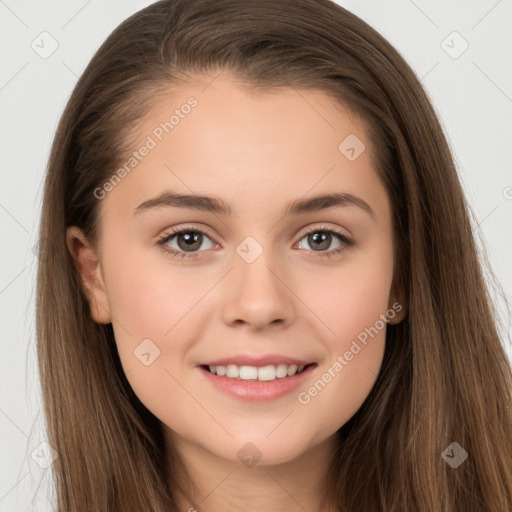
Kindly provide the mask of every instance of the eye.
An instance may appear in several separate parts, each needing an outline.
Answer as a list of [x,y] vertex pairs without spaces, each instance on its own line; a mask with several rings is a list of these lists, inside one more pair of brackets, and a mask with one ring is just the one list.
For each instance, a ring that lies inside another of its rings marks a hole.
[[[155,243],[161,247],[163,251],[176,257],[183,259],[192,258],[196,257],[195,252],[203,245],[205,238],[211,242],[209,247],[205,247],[210,250],[213,246],[218,247],[218,244],[214,244],[209,236],[208,232],[195,228],[194,229],[185,227],[166,234]],[[172,245],[169,245],[170,241]]]
[[[173,230],[163,235],[156,243],[165,252],[174,257],[182,259],[188,259],[195,258],[206,240],[209,240],[206,249],[218,248],[220,246],[213,242],[208,231],[195,228],[185,228]],[[354,241],[342,233],[324,226],[320,226],[309,230],[302,237],[299,241],[299,248],[304,248],[301,240],[306,240],[306,244],[313,248],[308,251],[308,256],[313,257],[317,256],[330,258],[340,254],[343,251],[354,245]],[[336,248],[326,251],[336,239],[340,242]]]
[[[340,254],[341,252],[354,245],[354,241],[344,234],[335,230],[329,228],[325,226],[316,227],[306,232],[304,236],[300,239],[299,244],[300,248],[304,248],[301,244],[302,240],[306,240],[306,244],[313,248],[310,252],[318,253],[318,256],[330,258]],[[326,252],[324,250],[330,248],[332,243],[337,239],[341,242],[336,248]],[[315,257],[316,255],[307,254],[310,256]]]

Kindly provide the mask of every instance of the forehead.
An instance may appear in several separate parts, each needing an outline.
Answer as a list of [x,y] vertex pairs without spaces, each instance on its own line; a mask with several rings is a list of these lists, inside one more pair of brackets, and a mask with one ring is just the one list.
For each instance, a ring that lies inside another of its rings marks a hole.
[[379,203],[382,188],[372,164],[372,148],[362,121],[325,92],[317,90],[303,90],[287,87],[266,91],[247,88],[230,78],[220,76],[181,86],[155,96],[152,108],[134,130],[133,153],[125,155],[122,164],[128,170],[114,192],[109,194],[109,202],[114,199],[128,201],[133,211],[142,201],[163,193],[167,189],[187,194],[212,195],[229,200],[234,214],[240,214],[244,206],[255,214],[258,206],[266,208],[308,195],[342,192],[365,197],[366,203]]
[[[372,152],[363,121],[346,106],[333,98],[331,94],[317,89],[300,90],[295,87],[276,87],[269,89],[242,84],[229,75],[210,76],[203,74],[201,79],[197,76],[194,82],[160,90],[153,98],[153,103],[142,120],[134,126],[135,139],[142,141],[150,135],[159,148],[181,148],[185,150],[200,149],[202,154],[216,154],[216,156],[235,157],[256,150],[262,158],[267,155],[276,163],[280,155],[289,159],[294,155],[317,153],[326,149],[338,156],[340,142],[348,136],[366,141],[366,155]],[[277,147],[293,151],[293,155],[284,151],[278,152]],[[155,155],[162,152],[158,150],[151,152]],[[362,146],[356,142],[357,150]]]

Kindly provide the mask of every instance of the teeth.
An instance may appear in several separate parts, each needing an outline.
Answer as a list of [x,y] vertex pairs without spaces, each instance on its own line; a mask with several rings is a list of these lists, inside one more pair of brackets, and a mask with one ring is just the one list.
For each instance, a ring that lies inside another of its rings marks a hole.
[[269,365],[261,367],[247,366],[238,366],[234,364],[228,364],[227,366],[215,365],[210,365],[209,368],[210,372],[217,375],[240,380],[250,380],[271,381],[277,378],[284,378],[288,376],[292,376],[303,371],[305,365],[288,365],[284,364],[274,365]]

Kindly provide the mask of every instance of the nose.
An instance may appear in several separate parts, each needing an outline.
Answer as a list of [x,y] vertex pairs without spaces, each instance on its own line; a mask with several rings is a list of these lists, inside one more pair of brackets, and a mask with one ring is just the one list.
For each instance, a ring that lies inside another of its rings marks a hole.
[[228,325],[233,326],[246,324],[255,330],[260,330],[270,327],[284,327],[293,321],[295,314],[294,295],[289,284],[287,283],[286,274],[282,267],[271,261],[270,252],[264,251],[253,263],[248,263],[236,255],[234,266],[229,278],[225,284],[225,301],[223,311],[224,320]]

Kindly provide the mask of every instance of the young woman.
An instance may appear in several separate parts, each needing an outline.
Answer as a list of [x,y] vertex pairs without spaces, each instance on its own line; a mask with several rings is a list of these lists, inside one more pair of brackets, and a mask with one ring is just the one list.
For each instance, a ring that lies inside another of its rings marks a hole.
[[108,37],[78,81],[57,129],[46,178],[39,238],[48,243],[38,268],[37,303],[38,351],[49,442],[58,455],[53,464],[59,512],[84,511],[387,511],[510,511],[512,500],[512,376],[472,234],[468,208],[445,137],[419,80],[397,52],[366,23],[329,0],[166,0],[154,3],[127,19]]

